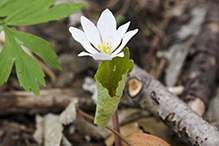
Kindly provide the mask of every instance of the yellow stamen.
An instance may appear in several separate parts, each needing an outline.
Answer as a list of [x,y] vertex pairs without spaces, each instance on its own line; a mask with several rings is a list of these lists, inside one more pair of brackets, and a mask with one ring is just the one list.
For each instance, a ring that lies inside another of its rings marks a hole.
[[110,50],[112,47],[107,46],[109,45],[109,41],[108,43],[104,42],[102,42],[100,43],[102,44],[97,46],[101,54],[102,53],[109,54],[113,51],[110,51]]

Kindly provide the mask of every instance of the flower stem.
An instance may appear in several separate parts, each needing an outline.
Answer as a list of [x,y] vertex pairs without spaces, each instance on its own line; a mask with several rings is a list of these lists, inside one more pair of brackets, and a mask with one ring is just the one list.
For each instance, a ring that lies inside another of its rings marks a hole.
[[[113,125],[113,129],[117,131],[119,133],[120,133],[120,129],[118,115],[118,108],[113,115],[112,118]],[[109,83],[109,93],[111,97],[115,96],[113,95],[112,84],[110,70],[109,61],[106,61],[107,72]],[[115,142],[115,146],[122,146],[122,142],[119,136],[115,134],[114,133]]]
[[[112,117],[113,125],[113,129],[115,129],[119,134],[120,132],[120,128],[118,116],[118,108],[113,115]],[[122,146],[122,143],[120,142],[122,142],[119,136],[115,134],[114,133],[115,142],[115,146]]]
[[107,60],[106,62],[107,72],[109,83],[109,93],[112,98],[113,96],[112,84],[110,71],[109,61]]

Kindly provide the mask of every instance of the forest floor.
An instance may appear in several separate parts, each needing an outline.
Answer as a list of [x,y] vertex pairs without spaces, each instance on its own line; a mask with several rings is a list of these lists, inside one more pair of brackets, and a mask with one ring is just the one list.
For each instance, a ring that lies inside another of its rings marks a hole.
[[[96,146],[113,145],[113,138],[112,133],[93,124],[93,121],[87,118],[82,114],[78,113],[73,122],[67,122],[67,125],[60,124],[60,118],[66,108],[71,103],[73,109],[76,102],[79,109],[94,117],[95,109],[95,103],[92,99],[95,89],[95,83],[93,78],[100,62],[94,60],[90,57],[85,57],[81,58],[76,55],[83,50],[82,46],[74,40],[68,30],[69,26],[81,27],[79,18],[83,15],[96,24],[100,14],[105,8],[109,8],[113,13],[117,20],[118,26],[126,22],[131,21],[129,31],[138,28],[139,32],[130,41],[127,45],[130,50],[130,58],[142,69],[146,71],[159,81],[172,92],[185,102],[201,117],[219,129],[219,99],[218,76],[218,64],[219,58],[218,53],[219,43],[218,39],[219,33],[219,5],[217,1],[193,0],[194,1],[184,0],[126,0],[94,1],[79,0],[76,2],[84,2],[88,4],[79,13],[58,21],[54,21],[37,25],[15,27],[16,29],[36,35],[50,42],[51,46],[58,55],[57,59],[63,70],[58,71],[50,67],[47,63],[43,63],[46,76],[46,87],[40,85],[41,91],[39,96],[36,96],[32,93],[27,93],[19,84],[14,67],[7,83],[0,87],[0,146],[24,146],[52,145],[59,143],[63,146]],[[132,107],[124,94],[119,105],[119,114],[121,122],[122,132],[126,136],[131,133],[136,132],[142,132],[154,135],[159,137],[173,146],[185,146],[189,145],[188,140],[179,133],[176,133],[161,120],[148,111],[138,106]],[[70,114],[75,115],[74,110]],[[3,47],[3,42],[0,47]]]

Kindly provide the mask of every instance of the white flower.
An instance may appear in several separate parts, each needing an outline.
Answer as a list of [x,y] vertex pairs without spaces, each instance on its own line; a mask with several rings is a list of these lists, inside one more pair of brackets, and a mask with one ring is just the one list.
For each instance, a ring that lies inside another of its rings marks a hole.
[[88,52],[82,52],[77,55],[80,56],[91,56],[96,60],[112,60],[112,58],[117,57],[123,57],[125,53],[121,52],[122,50],[130,39],[138,32],[138,29],[126,32],[130,24],[130,21],[125,24],[121,26],[116,30],[116,22],[115,18],[112,13],[109,9],[105,9],[101,14],[101,15],[97,23],[97,27],[89,20],[86,17],[82,16],[81,19],[81,24],[84,31],[84,32],[74,27],[70,27],[69,30],[71,33],[74,39],[80,43],[85,49]]

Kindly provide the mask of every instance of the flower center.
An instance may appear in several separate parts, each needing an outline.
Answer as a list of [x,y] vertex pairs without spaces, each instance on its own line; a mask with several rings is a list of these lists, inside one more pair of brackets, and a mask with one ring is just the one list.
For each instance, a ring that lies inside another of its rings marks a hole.
[[111,48],[113,48],[108,46],[109,44],[110,43],[102,42],[100,43],[102,44],[97,46],[101,54],[102,53],[109,54],[113,51],[110,51]]

